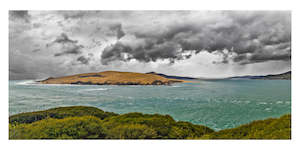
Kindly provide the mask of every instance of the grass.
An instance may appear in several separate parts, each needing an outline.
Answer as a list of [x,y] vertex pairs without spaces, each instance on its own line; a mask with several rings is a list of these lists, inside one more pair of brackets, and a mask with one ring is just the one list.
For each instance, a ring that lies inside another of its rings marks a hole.
[[82,106],[74,106],[70,107],[62,107],[41,111],[17,114],[9,117],[9,139],[291,139],[291,115],[285,115],[279,118],[272,118],[264,120],[256,121],[235,128],[222,130],[217,132],[203,125],[195,125],[189,122],[175,121],[170,115],[151,114],[133,113],[121,114],[121,115],[109,112],[105,112],[97,108]]

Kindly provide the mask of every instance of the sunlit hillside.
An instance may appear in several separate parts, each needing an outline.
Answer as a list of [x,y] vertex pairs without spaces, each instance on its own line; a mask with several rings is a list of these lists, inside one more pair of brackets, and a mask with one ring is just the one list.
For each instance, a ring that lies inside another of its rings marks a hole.
[[68,76],[53,78],[49,78],[40,82],[40,83],[47,84],[82,84],[103,85],[168,85],[177,82],[186,82],[182,80],[172,79],[168,79],[164,77],[158,76],[160,75],[129,72],[128,72],[106,71],[104,72],[79,74]]

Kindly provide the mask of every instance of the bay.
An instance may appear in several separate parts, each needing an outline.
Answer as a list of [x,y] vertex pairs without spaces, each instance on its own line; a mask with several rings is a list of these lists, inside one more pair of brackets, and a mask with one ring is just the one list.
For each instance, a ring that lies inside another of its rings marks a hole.
[[128,86],[106,85],[52,85],[38,84],[31,80],[9,80],[9,114],[11,115],[23,112],[28,112],[63,106],[71,106],[80,105],[97,107],[103,110],[118,113],[140,112],[154,114],[167,114],[172,116],[175,120],[186,121],[196,124],[200,124],[218,130],[235,127],[242,124],[248,123],[254,120],[265,119],[271,117],[278,117],[284,114],[291,112],[291,80],[261,80],[239,79],[226,79],[222,80],[202,81],[198,83],[180,83],[169,86]]

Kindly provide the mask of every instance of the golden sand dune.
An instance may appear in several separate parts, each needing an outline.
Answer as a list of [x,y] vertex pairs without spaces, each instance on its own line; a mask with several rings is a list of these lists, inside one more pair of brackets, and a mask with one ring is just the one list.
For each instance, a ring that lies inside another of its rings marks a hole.
[[68,76],[53,78],[52,77],[45,80],[39,81],[40,83],[45,84],[78,84],[97,85],[169,85],[173,83],[180,82],[186,82],[183,80],[171,79],[165,78],[161,76],[153,74],[136,73],[132,72],[126,72],[108,71],[104,71],[106,72],[93,73],[89,73],[79,74]]

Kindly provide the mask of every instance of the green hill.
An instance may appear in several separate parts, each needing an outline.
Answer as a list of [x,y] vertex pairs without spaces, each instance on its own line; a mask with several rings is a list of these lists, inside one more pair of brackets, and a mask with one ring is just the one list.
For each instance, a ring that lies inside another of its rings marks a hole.
[[260,121],[256,121],[236,128],[223,130],[217,132],[203,125],[195,125],[189,122],[175,121],[170,115],[151,114],[133,113],[121,114],[121,115],[109,112],[105,112],[97,108],[82,106],[73,106],[71,107],[62,107],[41,111],[24,113],[13,115],[9,117],[9,139],[290,139],[291,129],[291,115],[286,115],[276,119],[269,119]]

